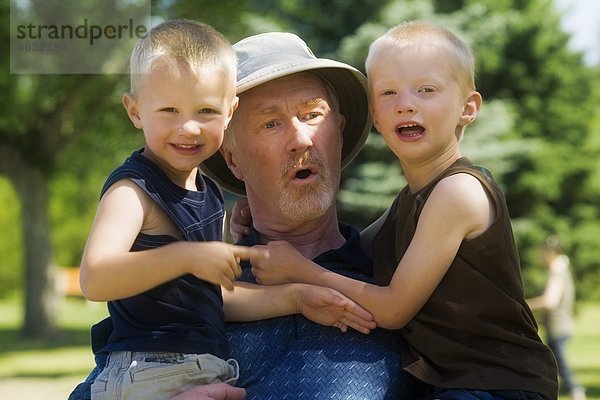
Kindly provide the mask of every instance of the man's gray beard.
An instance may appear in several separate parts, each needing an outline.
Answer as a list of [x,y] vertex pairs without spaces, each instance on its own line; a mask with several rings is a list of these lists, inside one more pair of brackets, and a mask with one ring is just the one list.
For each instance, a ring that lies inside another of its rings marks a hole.
[[[331,175],[331,171],[327,168],[325,163],[318,153],[313,150],[310,150],[302,154],[297,155],[295,159],[291,159],[282,169],[283,182],[279,200],[279,204],[280,212],[287,218],[293,221],[305,221],[323,216],[335,202],[337,185],[334,184]],[[319,178],[314,185],[309,185],[298,188],[290,188],[286,177],[293,168],[303,165],[304,164],[313,164],[319,166]]]
[[280,196],[279,203],[280,212],[287,218],[293,221],[304,221],[318,218],[325,215],[335,201],[335,193],[334,186],[328,179],[320,182],[317,187],[305,187],[300,190],[294,190],[292,191],[284,189]]

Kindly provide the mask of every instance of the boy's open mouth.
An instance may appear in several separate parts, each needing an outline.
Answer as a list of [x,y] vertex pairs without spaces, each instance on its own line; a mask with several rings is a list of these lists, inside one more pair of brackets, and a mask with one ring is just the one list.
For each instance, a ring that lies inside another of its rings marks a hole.
[[408,124],[403,124],[396,127],[396,132],[401,135],[406,136],[417,136],[423,134],[424,130],[425,129],[421,126],[415,123],[412,123]]

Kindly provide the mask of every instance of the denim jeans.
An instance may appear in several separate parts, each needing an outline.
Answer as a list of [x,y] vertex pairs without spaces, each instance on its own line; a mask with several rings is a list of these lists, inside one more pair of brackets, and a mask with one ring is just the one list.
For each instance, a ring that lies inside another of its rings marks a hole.
[[566,357],[566,345],[571,336],[566,335],[562,335],[557,337],[547,337],[548,345],[554,354],[558,367],[559,374],[562,379],[562,383],[561,387],[564,387],[569,392],[580,386],[575,381],[574,375],[567,362]]
[[488,391],[464,389],[449,389],[430,387],[424,392],[428,394],[418,400],[544,400],[544,398],[539,394],[531,392],[514,390],[500,390]]

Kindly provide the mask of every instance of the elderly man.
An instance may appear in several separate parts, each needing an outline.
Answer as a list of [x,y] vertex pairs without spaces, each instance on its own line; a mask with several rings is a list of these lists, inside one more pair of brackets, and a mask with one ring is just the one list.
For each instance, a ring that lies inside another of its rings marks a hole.
[[[234,45],[238,58],[238,78],[237,91],[240,101],[222,147],[222,153],[205,162],[204,171],[228,190],[246,196],[253,216],[253,230],[241,243],[248,245],[263,244],[273,240],[287,240],[306,257],[331,270],[369,282],[372,273],[370,260],[359,250],[359,232],[338,222],[335,203],[342,168],[350,162],[361,148],[370,129],[365,77],[353,67],[335,61],[316,58],[301,39],[289,33],[268,33],[249,37]],[[228,324],[227,329],[232,355],[241,364],[238,385],[247,389],[248,399],[411,399],[411,377],[400,368],[400,352],[404,345],[399,333],[377,329],[366,336],[352,330],[342,334],[334,328],[320,326],[298,314],[254,322]],[[225,294],[225,313],[228,318],[241,319],[229,310],[243,296]],[[246,264],[241,280],[254,282],[250,266]]]
[[[263,244],[271,240],[287,240],[304,255],[327,268],[357,279],[372,281],[371,260],[361,252],[358,230],[338,222],[335,204],[341,169],[353,159],[363,145],[371,126],[364,75],[351,66],[331,60],[317,58],[300,38],[290,33],[266,33],[247,38],[234,45],[238,58],[238,93],[240,104],[230,124],[221,153],[206,161],[202,167],[204,172],[229,191],[246,196],[253,216],[253,229],[241,243],[247,245]],[[413,399],[414,380],[401,369],[400,354],[405,345],[398,331],[375,329],[367,336],[352,329],[344,333],[334,327],[324,327],[298,314],[258,321],[226,324],[232,355],[240,364],[238,386],[245,388],[249,400],[288,399]],[[244,265],[241,282],[233,292],[223,291],[225,314],[228,321],[246,320],[245,316],[236,314],[236,302],[251,302],[259,307],[266,301],[278,302],[270,287],[254,286],[261,295],[249,295],[248,284],[255,282],[249,265]],[[205,398],[212,393],[215,399],[222,399],[223,384],[218,384],[209,391],[199,387],[183,392],[177,399]],[[89,399],[89,386],[82,384],[69,399]],[[103,368],[104,360],[97,356],[98,369]]]

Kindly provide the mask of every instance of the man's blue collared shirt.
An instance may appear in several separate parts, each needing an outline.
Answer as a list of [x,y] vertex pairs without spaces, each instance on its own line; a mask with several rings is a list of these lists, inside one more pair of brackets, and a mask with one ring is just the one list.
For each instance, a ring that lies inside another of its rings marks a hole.
[[[336,328],[320,326],[299,314],[253,322],[227,324],[226,331],[232,355],[240,364],[240,378],[237,385],[247,389],[247,400],[316,399],[363,399],[367,400],[390,399],[413,399],[409,386],[414,386],[413,378],[402,370],[400,352],[406,348],[399,331],[377,329],[366,336],[353,330],[343,333]],[[358,231],[350,226],[340,224],[340,230],[347,241],[342,247],[323,253],[313,260],[320,265],[340,274],[364,281],[372,282],[372,261],[360,251]],[[241,281],[256,282],[247,263],[243,268]],[[239,244],[252,246],[259,242],[255,231]]]

